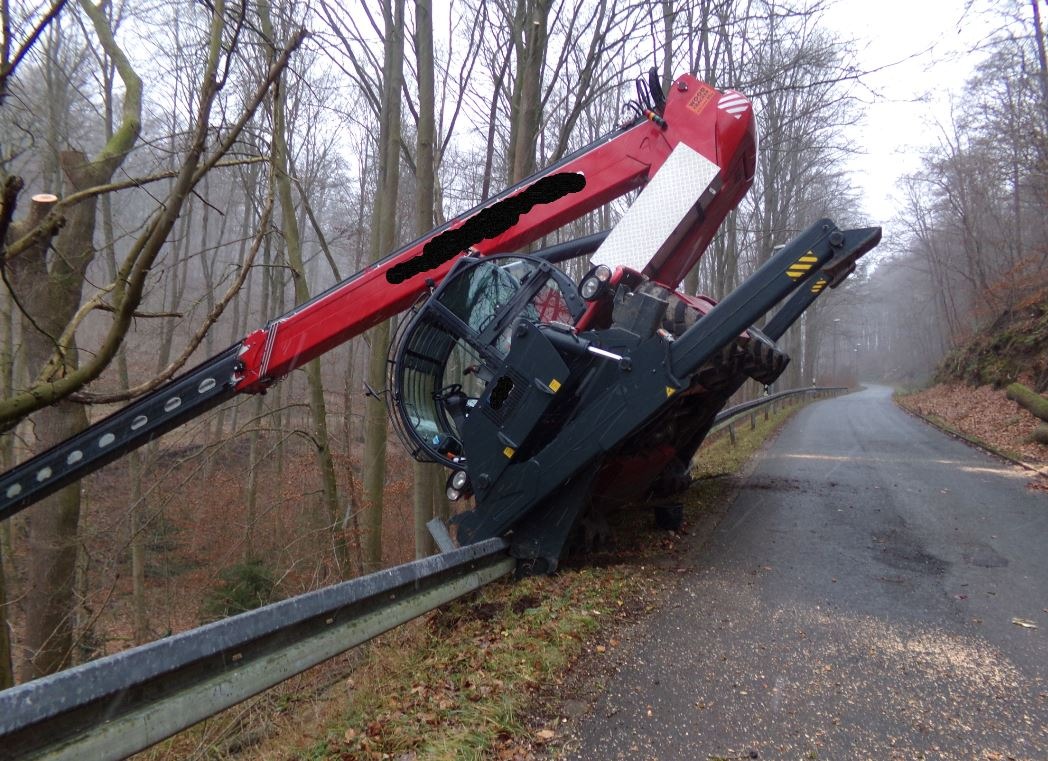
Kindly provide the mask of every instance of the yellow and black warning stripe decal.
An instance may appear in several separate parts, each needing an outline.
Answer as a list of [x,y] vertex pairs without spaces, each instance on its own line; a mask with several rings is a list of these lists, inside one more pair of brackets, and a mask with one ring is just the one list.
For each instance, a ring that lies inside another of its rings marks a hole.
[[818,262],[818,258],[810,251],[801,257],[788,268],[787,274],[791,279],[796,280],[806,275]]
[[810,289],[812,293],[819,294],[825,287],[828,283],[828,280],[825,278],[820,276],[813,284]]

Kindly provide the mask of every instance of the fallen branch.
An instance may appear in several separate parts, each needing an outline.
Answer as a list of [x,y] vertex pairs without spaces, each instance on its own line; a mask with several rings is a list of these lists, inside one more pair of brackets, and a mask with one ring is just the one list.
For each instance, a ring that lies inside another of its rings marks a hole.
[[1008,386],[1006,394],[1008,399],[1014,401],[1037,417],[1043,421],[1048,422],[1048,399],[1039,394],[1020,383],[1014,383]]

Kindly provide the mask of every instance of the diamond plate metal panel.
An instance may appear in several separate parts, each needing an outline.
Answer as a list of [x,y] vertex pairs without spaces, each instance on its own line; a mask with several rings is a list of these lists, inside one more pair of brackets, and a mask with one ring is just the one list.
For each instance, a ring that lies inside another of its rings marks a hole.
[[682,142],[675,148],[662,166],[591,258],[593,265],[605,264],[611,268],[622,266],[641,272],[685,219],[720,173],[719,167]]

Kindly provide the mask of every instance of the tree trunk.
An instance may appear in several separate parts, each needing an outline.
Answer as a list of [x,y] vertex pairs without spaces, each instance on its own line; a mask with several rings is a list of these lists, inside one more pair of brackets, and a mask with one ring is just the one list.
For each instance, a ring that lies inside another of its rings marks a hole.
[[[129,452],[129,471],[131,482],[131,504],[128,523],[132,584],[133,640],[135,644],[142,644],[148,640],[148,609],[145,597],[145,540],[144,529],[146,524],[145,507],[142,497],[143,460],[140,451]],[[107,194],[100,198],[103,247],[109,280],[114,282],[118,276],[118,265],[116,257],[114,224],[111,195]],[[116,72],[112,59],[107,57],[103,65],[103,123],[106,141],[111,140],[115,130],[114,87]],[[122,346],[115,357],[122,390],[131,387],[126,351]]]
[[[337,482],[331,451],[320,359],[311,361],[306,369],[310,410],[313,422],[317,461],[321,474],[323,508],[326,515],[317,516],[316,526],[321,536],[328,535],[332,541],[339,578],[345,578],[349,573],[348,553],[340,529],[340,514]],[[281,79],[274,88],[273,101],[273,161],[278,196],[282,210],[283,232],[289,262],[292,268],[296,302],[301,304],[309,300],[310,292],[303,257],[299,225],[293,200],[289,170],[290,165],[287,139],[285,79]],[[275,40],[268,2],[259,2],[259,10],[263,34],[270,40]],[[271,53],[276,60],[276,48]]]
[[259,424],[264,414],[264,397],[258,394],[252,404],[254,412],[255,427],[250,434],[248,459],[249,467],[244,487],[245,519],[243,530],[243,563],[252,563],[258,559],[254,540],[257,516],[258,477],[263,465],[259,460],[260,435]]
[[511,56],[511,47],[507,49],[500,68],[493,81],[493,88],[488,115],[488,128],[486,140],[485,161],[482,179],[482,184],[480,202],[486,201],[490,194],[493,164],[495,149],[495,140],[499,99],[503,81]]
[[1037,417],[1044,421],[1048,422],[1048,398],[1044,397],[1020,383],[1014,383],[1008,386],[1006,394],[1008,399],[1014,401]]
[[[238,247],[237,262],[244,267],[252,225],[252,210],[251,199],[257,188],[257,173],[250,172],[246,183],[242,186],[244,207],[239,232],[240,243]],[[245,282],[242,298],[233,299],[233,310],[230,321],[232,335],[230,340],[230,344],[239,340],[247,331],[241,331],[240,303],[244,303],[244,312],[248,314],[252,296],[253,277],[249,276]],[[227,415],[231,406],[224,404],[219,407],[216,417],[212,441],[216,443],[221,442],[225,437]],[[207,478],[209,482],[214,476],[219,460],[218,456],[212,455],[207,466]]]
[[3,562],[3,547],[0,545],[0,691],[14,685],[14,675],[10,636],[10,629],[8,623],[6,586]]
[[[77,530],[80,508],[80,486],[74,483],[42,501],[27,515],[28,541],[25,641],[29,656],[22,669],[22,681],[28,681],[60,670],[70,663],[73,640],[74,583],[77,552]],[[61,402],[38,412],[35,418],[37,430],[44,432],[39,441],[40,449],[51,446],[80,432],[88,424],[83,406],[69,402]]]
[[[399,162],[401,142],[400,118],[403,59],[404,0],[393,0],[393,7],[383,6],[385,37],[382,116],[380,121],[378,194],[372,217],[371,244],[372,261],[376,261],[393,248],[395,236],[396,206],[399,183]],[[363,470],[367,533],[364,550],[365,571],[376,571],[382,565],[382,518],[384,499],[386,442],[387,434],[385,405],[382,399],[368,396],[365,411],[365,444]],[[369,332],[370,353],[368,365],[368,385],[377,392],[386,386],[386,359],[390,337],[390,322],[386,321]]]
[[[9,561],[13,543],[11,539],[11,520],[0,523],[0,691],[14,685],[14,668],[11,647],[5,568],[5,563]],[[13,389],[14,375],[14,334],[10,300],[5,289],[0,295],[0,395],[7,397]],[[0,436],[0,467],[5,471],[14,465],[14,435]]]
[[514,38],[517,42],[517,64],[511,101],[511,140],[509,151],[510,185],[515,184],[534,173],[536,168],[535,150],[541,122],[542,75],[548,39],[548,20],[551,0],[519,0],[514,22],[519,27],[514,30]]
[[[419,92],[416,152],[416,234],[420,237],[429,232],[433,225],[434,183],[434,137],[435,127],[434,104],[434,56],[431,0],[415,0],[417,69]],[[413,502],[415,554],[418,559],[432,554],[433,543],[426,527],[434,512],[432,482],[436,475],[433,464],[416,461],[413,466],[414,481]]]
[[663,28],[663,41],[661,81],[664,93],[668,93],[672,83],[673,71],[673,47],[674,23],[677,11],[673,10],[672,0],[662,0]]
[[1033,12],[1034,32],[1039,64],[1038,69],[1038,77],[1042,98],[1042,117],[1048,124],[1048,54],[1046,50],[1044,33],[1041,27],[1039,0],[1030,0]]
[[[245,507],[244,542],[243,562],[250,563],[257,559],[255,540],[257,509],[258,478],[261,469],[258,456],[261,434],[260,430],[265,411],[265,395],[257,395],[251,404],[253,425],[249,441],[249,454],[248,471],[243,498]],[[261,310],[263,315],[269,311],[271,290],[267,282],[275,276],[271,267],[272,258],[271,245],[272,237],[267,235],[263,242],[263,270],[261,290]]]
[[[42,501],[27,517],[29,556],[27,586],[25,639],[29,657],[21,669],[25,680],[53,673],[69,662],[73,645],[74,587],[81,486],[73,484]],[[54,241],[55,256],[49,257],[49,241],[42,241],[10,263],[10,280],[20,299],[33,312],[22,321],[28,364],[34,374],[48,367],[57,348],[61,353],[56,376],[75,372],[78,366],[77,348],[72,337],[64,347],[56,344],[79,307],[86,270],[94,256],[93,240],[96,222],[97,196],[77,203],[65,211],[66,223]],[[60,153],[59,162],[71,192],[108,183],[137,141],[141,122],[141,81],[113,39],[112,30],[102,9],[84,0],[80,4],[91,20],[103,49],[113,59],[125,88],[121,125],[92,162],[79,150]],[[38,452],[74,435],[88,425],[83,405],[62,401],[35,413]],[[23,234],[39,226],[54,200],[44,203],[38,195],[27,219],[14,228]]]
[[[43,500],[26,518],[29,552],[26,595],[26,645],[30,656],[21,669],[23,681],[52,673],[69,664],[73,642],[74,582],[80,500],[80,485],[74,484]],[[32,322],[24,319],[23,334],[30,368],[44,368],[55,349],[55,340],[79,306],[84,273],[93,253],[91,243],[94,233],[96,202],[90,199],[68,210],[66,224],[54,244],[58,254],[49,270],[46,245],[18,258],[11,266],[12,283],[22,303],[32,310]],[[40,410],[34,417],[38,452],[67,439],[87,426],[85,407],[67,401]],[[73,189],[81,189],[96,184],[85,157],[76,151],[62,154],[62,165]],[[34,217],[42,217],[51,200],[35,203],[28,219],[16,228],[16,233],[35,228]],[[65,368],[75,369],[77,362],[76,346],[71,343],[65,348]]]
[[[804,355],[801,359],[803,369],[801,386],[805,386],[816,383],[816,363],[820,342],[820,336],[816,319],[817,315],[818,303],[812,305],[800,319],[800,329],[804,331],[805,338]],[[792,360],[797,361],[798,357]]]

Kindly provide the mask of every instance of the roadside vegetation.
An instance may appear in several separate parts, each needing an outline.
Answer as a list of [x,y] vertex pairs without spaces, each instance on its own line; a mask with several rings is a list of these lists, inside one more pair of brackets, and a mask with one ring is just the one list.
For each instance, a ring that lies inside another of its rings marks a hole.
[[737,425],[734,446],[726,430],[711,438],[696,457],[693,486],[683,495],[684,519],[680,532],[656,530],[651,509],[624,510],[613,517],[614,544],[592,554],[572,558],[556,576],[498,582],[384,636],[352,654],[339,658],[242,706],[220,714],[143,755],[148,758],[381,759],[525,759],[556,756],[564,727],[579,714],[573,693],[599,679],[601,663],[613,655],[626,631],[674,592],[686,547],[702,543],[729,504],[738,474],[761,445],[800,407],[793,405],[767,415],[744,416]]
[[1048,462],[1048,447],[1030,440],[1039,423],[1037,418],[1006,397],[1006,390],[987,385],[977,387],[955,382],[948,384],[939,384],[926,389],[908,394],[899,395],[895,398],[901,406],[920,415],[940,428],[959,435],[1008,458],[1044,467]]
[[945,355],[935,374],[934,381],[939,384],[951,384],[963,382],[973,386],[991,385],[996,388],[1002,388],[1014,382],[1022,382],[1040,393],[1048,392],[1048,289],[1044,289],[1005,311],[989,326]]
[[900,394],[896,398],[903,407],[922,416],[942,428],[960,435],[1006,457],[1036,466],[1043,470],[1048,463],[1048,446],[1036,440],[1036,432],[1044,423],[1032,412],[1009,397],[1008,391],[1012,384],[1019,384],[1033,395],[1043,395],[1048,389],[1048,291],[1043,291],[1006,312],[985,330],[979,332],[945,356],[935,372],[933,385],[915,392]]

